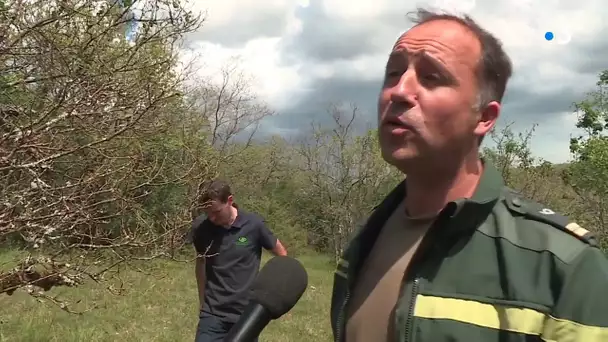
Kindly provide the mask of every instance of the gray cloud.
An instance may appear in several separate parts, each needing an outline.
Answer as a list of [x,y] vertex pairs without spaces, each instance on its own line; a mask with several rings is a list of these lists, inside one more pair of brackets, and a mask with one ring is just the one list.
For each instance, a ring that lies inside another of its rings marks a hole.
[[220,25],[203,25],[202,29],[196,32],[190,33],[186,38],[188,42],[205,41],[218,44],[228,48],[239,48],[252,39],[268,37],[273,37],[280,36],[284,30],[287,23],[287,17],[270,8],[264,7],[261,10],[254,13],[243,13],[239,15],[237,20]]
[[[306,92],[299,89],[288,107],[278,108],[280,115],[264,120],[261,133],[295,136],[297,131],[307,130],[312,120],[323,124],[332,122],[326,108],[332,102],[355,102],[365,116],[362,121],[375,122],[377,97],[382,75],[370,80],[369,75],[361,75],[361,70],[344,62],[337,67],[336,61],[347,62],[368,56],[377,56],[389,51],[398,35],[411,26],[406,14],[416,8],[406,1],[395,1],[388,5],[382,0],[377,6],[386,8],[377,15],[356,19],[337,16],[333,13],[327,13],[322,0],[310,0],[309,7],[295,9],[295,15],[300,21],[301,31],[292,35],[284,34],[288,18],[264,7],[255,13],[246,13],[227,25],[203,29],[192,38],[218,43],[227,47],[240,47],[253,38],[281,36],[279,51],[283,66],[297,66]],[[515,71],[504,100],[502,123],[514,121],[519,130],[536,123],[540,125],[537,132],[543,139],[546,151],[560,141],[566,141],[573,127],[565,127],[567,123],[558,115],[571,111],[573,102],[579,101],[594,88],[598,73],[608,68],[608,42],[601,33],[608,25],[602,21],[584,20],[600,15],[603,0],[580,0],[575,3],[562,0],[555,0],[545,9],[538,3],[533,1],[535,7],[524,13],[511,2],[501,1],[494,3],[478,0],[472,17],[500,38],[515,62]],[[557,46],[543,40],[544,27],[556,27],[577,10],[580,12],[569,22],[575,27],[584,28],[567,45]],[[332,77],[316,78],[326,68],[337,72]],[[581,14],[580,7],[589,8],[589,12]],[[381,68],[385,61],[380,58],[376,61]],[[551,73],[550,65],[556,66]],[[568,16],[554,17],[559,14]]]
[[341,59],[350,59],[374,51],[377,47],[373,39],[373,31],[361,25],[345,25],[341,22],[337,22],[327,16],[320,3],[311,1],[310,6],[306,8],[300,8],[296,10],[296,16],[301,20],[302,26],[301,32],[285,40],[280,47],[284,63],[289,64],[294,61],[305,59],[314,62]]
[[583,74],[593,74],[594,77],[598,75],[602,70],[608,69],[608,39],[585,39],[571,42],[571,46],[568,47],[571,52],[572,53],[566,56],[565,62],[573,66],[576,71]]
[[[533,124],[538,124],[533,142],[533,146],[537,154],[552,161],[562,162],[568,155],[568,142],[570,135],[570,130],[564,130],[565,122],[561,114],[572,110],[572,102],[581,100],[583,92],[589,89],[582,88],[575,92],[576,85],[569,87],[564,87],[553,92],[536,93],[534,88],[514,84],[507,91],[499,126],[513,124],[512,128],[518,132],[524,132],[531,128]],[[376,104],[378,93],[380,89],[380,81],[360,81],[344,78],[331,78],[315,81],[311,87],[311,91],[303,95],[291,106],[282,110],[279,115],[265,120],[260,132],[262,140],[268,134],[288,132],[280,135],[293,139],[305,135],[309,132],[311,120],[324,125],[332,124],[332,119],[327,111],[329,103],[338,101],[349,102],[354,102],[360,109],[359,113],[357,131],[362,132],[370,126],[375,127],[376,123]],[[492,145],[492,141],[486,141],[486,145]]]
[[[542,61],[531,58],[520,62],[510,83],[504,100],[503,121],[516,121],[526,126],[536,123],[554,122],[556,114],[571,111],[573,102],[581,100],[587,92],[591,90],[597,74],[608,66],[605,58],[608,54],[608,41],[600,41],[596,35],[591,35],[572,42],[563,49],[566,53],[560,56],[551,56],[559,58],[558,64],[582,76],[574,82],[569,81],[549,92],[546,86],[555,86],[543,82],[538,66]],[[347,23],[330,18],[318,3],[311,1],[311,6],[299,10],[298,16],[302,21],[302,33],[289,38],[284,45],[282,52],[289,63],[297,61],[305,71],[308,64],[312,70],[314,64],[339,60],[352,60],[358,57],[375,53],[384,49],[389,49],[400,28],[409,26],[406,16],[408,8],[400,8],[386,13],[369,23]],[[328,79],[315,79],[310,81],[309,92],[304,94],[289,107],[281,109],[282,114],[272,119],[271,124],[281,128],[297,127],[313,119],[330,120],[324,110],[328,101],[355,101],[367,114],[372,120],[375,116],[376,100],[380,85],[380,74],[378,79],[374,81],[364,81],[351,77],[336,76]],[[476,8],[475,19],[485,13],[491,13],[489,8]]]
[[[593,89],[596,75],[601,69],[591,69],[593,77],[580,78],[590,81],[586,84],[578,82],[566,83],[550,92],[544,87],[535,88],[531,83],[525,81],[526,75],[534,75],[535,65],[527,65],[522,67],[510,82],[504,101],[503,111],[499,125],[515,122],[514,130],[521,131],[528,129],[534,124],[538,124],[535,141],[538,150],[547,158],[560,161],[568,155],[567,143],[571,130],[565,129],[561,113],[572,111],[574,102],[582,99],[586,93]],[[281,109],[281,114],[268,120],[266,124],[278,129],[308,128],[309,123],[313,120],[322,124],[330,124],[331,118],[327,112],[327,105],[333,101],[353,102],[357,104],[363,116],[359,118],[364,122],[375,124],[377,95],[380,89],[381,75],[375,80],[362,81],[352,77],[337,77],[313,80],[308,92],[302,95],[289,107]],[[571,66],[582,74],[590,60],[599,67],[603,54]],[[587,50],[594,50],[595,46],[587,46]],[[543,140],[539,146],[538,139]]]
[[395,27],[401,27],[405,29],[408,24],[406,18],[405,11],[401,12],[398,10],[385,13],[372,21],[364,19],[344,20],[338,20],[325,11],[321,2],[317,0],[311,0],[309,7],[296,9],[296,14],[302,25],[301,32],[285,40],[282,45],[281,50],[283,54],[284,62],[288,64],[296,60],[306,60],[311,63],[322,62],[329,62],[339,60],[348,60],[390,48],[395,31]]
[[[506,92],[503,109],[505,118],[509,121],[517,121],[528,125],[535,123],[542,125],[551,125],[555,122],[556,114],[573,111],[575,102],[581,101],[589,92],[594,90],[598,74],[603,70],[608,69],[608,62],[604,56],[608,56],[608,43],[597,39],[584,39],[574,42],[566,47],[567,54],[559,56],[559,64],[575,74],[564,76],[563,80],[547,84],[537,72],[538,66],[543,61],[532,61],[521,66],[515,73]],[[562,125],[561,130],[570,129]],[[547,91],[548,87],[554,88],[552,91]]]
[[[302,28],[301,32],[283,41],[282,50],[284,63],[288,64],[305,60],[312,63],[323,62],[330,62],[338,60],[351,60],[358,57],[379,52],[384,50],[389,51],[398,33],[408,30],[413,25],[409,17],[415,12],[416,7],[405,1],[396,1],[378,15],[372,19],[337,19],[325,11],[322,0],[310,0],[310,6],[296,10],[296,16],[301,20]],[[495,6],[483,2],[476,6],[476,11],[482,15],[493,13],[497,10]],[[424,8],[429,6],[420,6]]]
[[519,87],[513,87],[507,90],[503,103],[503,111],[514,118],[526,120],[530,117],[542,120],[545,115],[554,113],[567,111],[572,109],[572,103],[580,99],[582,94],[565,87],[556,91],[540,93],[536,92],[536,89],[521,86]]
[[[369,121],[374,121],[376,116],[376,103],[381,84],[380,78],[376,81],[358,81],[347,78],[331,78],[315,81],[311,87],[312,90],[304,94],[289,107],[283,109],[280,115],[269,119],[269,124],[280,129],[287,129],[299,126],[305,125],[312,120],[322,123],[328,123],[332,120],[327,113],[328,104],[332,102],[355,102],[365,115],[364,120]],[[565,87],[553,92],[538,93],[534,89],[523,86],[511,86],[507,91],[504,101],[503,112],[503,118],[507,121],[519,121],[527,125],[538,123],[553,118],[552,114],[572,110],[572,102],[580,100],[584,90],[578,91],[569,87]]]
[[332,118],[327,111],[331,103],[352,103],[356,104],[361,114],[361,122],[370,121],[375,121],[377,96],[380,89],[380,80],[374,81],[362,81],[350,78],[332,78],[328,79],[315,81],[310,91],[304,94],[289,107],[283,109],[280,114],[268,120],[268,124],[276,127],[280,129],[284,129],[307,126],[312,121],[322,124],[328,124],[332,122]]

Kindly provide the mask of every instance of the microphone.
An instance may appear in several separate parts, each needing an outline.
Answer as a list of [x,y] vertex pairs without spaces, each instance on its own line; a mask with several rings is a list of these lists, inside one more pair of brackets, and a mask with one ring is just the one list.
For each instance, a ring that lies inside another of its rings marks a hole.
[[229,331],[223,342],[252,342],[271,321],[279,318],[293,308],[307,288],[308,278],[306,270],[298,260],[285,256],[276,256],[269,260],[260,271],[252,286],[252,299],[239,319]]

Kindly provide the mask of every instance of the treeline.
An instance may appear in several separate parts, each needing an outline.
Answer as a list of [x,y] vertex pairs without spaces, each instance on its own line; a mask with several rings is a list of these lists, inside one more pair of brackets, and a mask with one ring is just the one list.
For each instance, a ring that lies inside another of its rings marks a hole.
[[[346,105],[337,102],[327,108],[327,115],[334,119],[332,125],[313,124],[294,141],[282,138],[254,139],[261,120],[276,113],[257,97],[249,80],[234,64],[221,69],[221,82],[198,78],[191,65],[180,63],[180,51],[185,35],[201,27],[205,20],[187,11],[179,1],[148,1],[115,3],[95,0],[36,1],[0,0],[0,241],[5,248],[22,248],[32,254],[0,273],[0,293],[32,284],[47,287],[79,283],[85,274],[99,281],[106,267],[137,257],[175,257],[182,251],[195,209],[194,201],[199,183],[219,176],[232,183],[239,205],[263,215],[292,252],[311,248],[337,257],[354,228],[403,176],[382,162],[374,129],[359,135],[354,128],[363,115],[354,104]],[[572,141],[573,163],[557,166],[533,157],[528,144],[532,132],[519,136],[507,127],[492,134],[496,147],[484,150],[484,155],[498,165],[510,186],[568,216],[597,233],[605,244],[608,177],[608,145],[604,137],[608,73],[603,73],[596,90],[574,108],[580,114],[579,126],[588,134]],[[133,40],[125,40],[125,33],[137,22],[138,32]],[[99,251],[112,251],[112,263],[99,259]]]

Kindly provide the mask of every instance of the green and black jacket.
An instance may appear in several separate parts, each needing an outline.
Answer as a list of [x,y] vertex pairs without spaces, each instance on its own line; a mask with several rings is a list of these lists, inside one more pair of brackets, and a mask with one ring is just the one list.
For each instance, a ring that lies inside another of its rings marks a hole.
[[[396,342],[452,342],[569,341],[591,342],[608,341],[608,261],[589,232],[564,217],[540,205],[526,200],[504,187],[500,173],[486,162],[485,170],[477,190],[472,198],[452,202],[447,205],[422,241],[403,278],[400,298],[395,311]],[[331,320],[335,341],[344,342],[346,311],[350,294],[362,264],[372,247],[382,226],[406,194],[405,181],[393,190],[373,212],[365,225],[354,237],[345,251],[335,273],[331,310]]]

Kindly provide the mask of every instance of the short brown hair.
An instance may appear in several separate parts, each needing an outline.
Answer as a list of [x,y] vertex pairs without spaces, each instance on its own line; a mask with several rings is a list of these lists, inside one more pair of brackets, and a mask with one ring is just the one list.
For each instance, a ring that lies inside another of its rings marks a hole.
[[207,181],[203,183],[199,186],[199,190],[198,203],[203,206],[207,205],[211,201],[218,201],[222,203],[227,203],[228,199],[232,194],[230,186],[227,182],[222,180],[217,179],[215,180]]
[[481,109],[493,101],[501,102],[504,96],[508,80],[512,75],[512,62],[502,47],[501,41],[477,24],[472,18],[467,15],[461,17],[453,14],[435,12],[421,8],[419,8],[414,12],[409,14],[411,21],[417,25],[429,22],[435,20],[449,20],[457,22],[468,28],[478,39],[481,45],[481,58],[478,64],[477,72],[479,88],[479,98],[478,105]]

